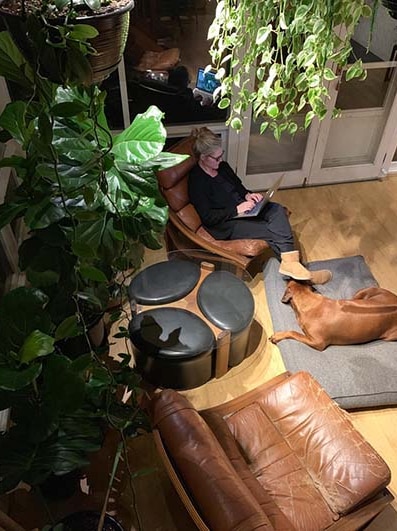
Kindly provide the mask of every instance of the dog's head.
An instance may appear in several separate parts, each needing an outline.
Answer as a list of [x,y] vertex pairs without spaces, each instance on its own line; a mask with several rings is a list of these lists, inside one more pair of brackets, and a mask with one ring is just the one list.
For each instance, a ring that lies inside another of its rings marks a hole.
[[305,293],[310,292],[314,289],[312,287],[308,282],[302,281],[290,280],[287,285],[287,287],[281,300],[284,303],[288,303],[301,293]]

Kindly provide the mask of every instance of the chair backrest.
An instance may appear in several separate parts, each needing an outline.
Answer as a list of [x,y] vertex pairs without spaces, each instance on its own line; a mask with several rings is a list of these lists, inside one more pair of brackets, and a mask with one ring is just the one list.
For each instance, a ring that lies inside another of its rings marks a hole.
[[202,225],[201,220],[195,208],[190,201],[188,191],[188,179],[190,170],[196,165],[196,158],[193,152],[193,146],[194,138],[190,136],[182,140],[167,150],[168,151],[181,154],[188,154],[189,158],[174,167],[158,172],[157,176],[160,189],[169,206],[170,211],[176,215],[190,230],[196,233]]

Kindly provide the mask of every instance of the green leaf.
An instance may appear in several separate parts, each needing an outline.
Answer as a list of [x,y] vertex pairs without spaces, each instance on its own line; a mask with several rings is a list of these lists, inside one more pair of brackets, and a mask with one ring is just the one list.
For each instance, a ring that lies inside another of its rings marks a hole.
[[19,287],[5,294],[0,301],[0,353],[4,353],[8,357],[11,351],[17,352],[22,346],[29,335],[35,330],[39,330],[45,334],[50,334],[52,329],[52,325],[50,317],[45,308],[49,298],[42,292],[33,288]]
[[[95,38],[99,35],[98,30],[94,27],[90,25],[86,24],[74,24],[70,33],[69,34],[70,38],[78,40],[83,41]],[[101,0],[84,0],[84,3],[93,10],[98,10],[101,6]]]
[[231,121],[231,127],[236,130],[238,131],[242,129],[243,123],[242,125],[242,120],[238,117],[234,117]]
[[315,116],[315,114],[313,111],[309,111],[306,115],[305,117],[304,128],[307,129],[310,125],[312,121]]
[[256,38],[256,44],[259,45],[263,44],[269,36],[271,34],[272,28],[271,24],[268,24],[270,25],[260,27],[257,31]]
[[269,117],[276,118],[279,114],[279,109],[276,103],[272,103],[267,107],[266,111]]
[[82,332],[82,329],[79,323],[78,319],[76,315],[72,315],[63,320],[58,326],[55,332],[55,339],[58,341],[66,338],[79,336]]
[[269,122],[262,122],[260,126],[260,134],[263,134],[267,129],[269,125]]
[[16,218],[21,216],[27,207],[27,203],[23,202],[19,202],[17,203],[4,203],[0,205],[0,229],[8,225],[12,221]]
[[150,106],[148,110],[142,114],[138,114],[134,120],[128,128],[114,138],[113,146],[111,151],[114,155],[116,161],[119,160],[134,164],[138,164],[159,155],[163,148],[166,136],[166,131],[162,123],[163,114],[156,106]]
[[87,279],[99,282],[107,283],[109,281],[108,280],[106,276],[102,271],[95,267],[91,266],[80,266],[79,270],[82,276]]
[[326,80],[332,81],[332,80],[336,79],[337,76],[335,74],[331,69],[327,67],[327,68],[324,69],[323,76]]
[[39,330],[34,330],[25,340],[19,352],[20,360],[23,363],[28,363],[36,358],[46,356],[50,354],[54,351],[54,338],[44,333]]
[[33,71],[26,61],[24,57],[14,42],[9,32],[5,31],[0,33],[0,75],[9,80],[29,89],[33,88],[32,87],[34,75]]
[[218,106],[220,109],[224,109],[229,107],[231,103],[231,102],[230,98],[223,97],[220,101],[219,100]]
[[347,69],[346,74],[346,81],[348,81],[356,77],[360,77],[361,76],[363,72],[363,67],[362,62],[363,61],[359,60],[352,65]]
[[27,226],[34,230],[45,228],[54,223],[64,218],[66,213],[63,207],[54,203],[51,197],[46,197],[39,202],[33,204],[27,208],[24,219]]
[[22,101],[15,101],[7,105],[0,117],[0,127],[2,127],[11,133],[14,139],[15,139],[23,145],[29,136],[26,124],[26,120],[27,104]]
[[22,370],[15,370],[2,367],[0,371],[0,389],[15,391],[23,388],[30,384],[37,379],[40,374],[42,370],[41,364],[37,363],[32,365],[26,369]]
[[77,101],[67,102],[57,104],[52,107],[51,111],[55,116],[64,117],[70,117],[75,116],[79,114],[88,110],[86,105],[84,103]]

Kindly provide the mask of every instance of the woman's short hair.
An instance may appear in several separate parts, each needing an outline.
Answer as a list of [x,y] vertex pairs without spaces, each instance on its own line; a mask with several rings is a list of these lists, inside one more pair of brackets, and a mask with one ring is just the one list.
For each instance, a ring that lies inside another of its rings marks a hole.
[[206,127],[199,128],[192,129],[191,135],[196,139],[193,145],[193,151],[197,158],[201,155],[208,155],[212,153],[222,146],[221,138]]

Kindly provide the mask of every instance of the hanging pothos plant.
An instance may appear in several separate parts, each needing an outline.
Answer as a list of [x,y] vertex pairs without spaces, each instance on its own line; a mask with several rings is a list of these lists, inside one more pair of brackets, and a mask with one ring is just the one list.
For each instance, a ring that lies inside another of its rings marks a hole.
[[[218,90],[221,97],[218,107],[225,108],[232,106],[228,122],[234,129],[241,130],[243,113],[252,105],[254,119],[261,119],[260,134],[270,127],[277,140],[285,130],[293,136],[298,130],[297,113],[305,114],[304,127],[308,127],[315,116],[322,120],[327,112],[328,85],[348,62],[352,49],[350,42],[354,29],[362,16],[371,16],[371,7],[361,0],[219,0],[215,17],[210,27],[208,37],[213,40],[210,52],[213,64],[222,83]],[[366,74],[361,60],[357,60],[346,71],[346,81],[355,77],[364,79]]]

